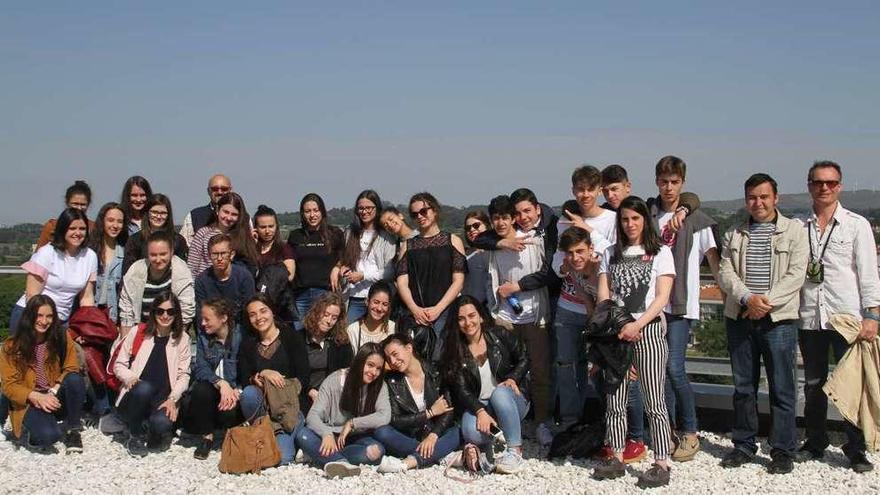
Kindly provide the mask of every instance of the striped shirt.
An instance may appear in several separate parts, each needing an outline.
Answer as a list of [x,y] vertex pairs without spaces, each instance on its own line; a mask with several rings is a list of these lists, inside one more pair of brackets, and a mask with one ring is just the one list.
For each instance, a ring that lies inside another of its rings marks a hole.
[[142,297],[141,313],[141,322],[148,322],[154,299],[161,293],[171,289],[171,279],[172,272],[170,268],[166,272],[157,279],[153,279],[151,275],[148,274]]
[[36,378],[35,390],[42,392],[47,390],[50,388],[45,369],[45,365],[48,354],[47,344],[44,342],[35,346],[35,359],[34,366]]
[[744,283],[752,294],[765,294],[770,290],[771,284],[771,238],[776,230],[776,222],[756,222],[752,221],[749,225],[749,242],[746,253],[746,270]]

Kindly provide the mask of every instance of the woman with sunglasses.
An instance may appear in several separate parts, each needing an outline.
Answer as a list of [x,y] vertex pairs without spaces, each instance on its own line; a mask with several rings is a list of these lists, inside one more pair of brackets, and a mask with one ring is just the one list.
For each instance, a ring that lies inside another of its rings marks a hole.
[[396,244],[393,238],[381,228],[378,221],[382,212],[382,203],[378,193],[372,190],[365,190],[358,195],[355,206],[355,219],[345,232],[345,244],[340,262],[331,274],[332,278],[340,277],[345,291],[348,296],[348,324],[357,321],[367,313],[367,295],[372,284],[381,280],[389,280],[393,277],[394,267],[392,262],[396,253]]
[[491,223],[486,213],[481,210],[472,210],[467,213],[465,217],[464,231],[466,240],[466,256],[468,272],[465,278],[462,294],[472,296],[485,305],[487,299],[487,290],[489,282],[488,265],[488,253],[475,247],[472,243],[480,234],[490,229]]
[[174,230],[174,220],[171,202],[169,198],[163,194],[153,194],[148,200],[144,208],[147,213],[147,222],[142,222],[141,230],[130,235],[125,245],[125,255],[122,268],[124,274],[135,261],[146,258],[146,240],[152,232],[163,230],[168,232],[172,239],[172,247],[174,255],[186,261],[188,253],[188,246],[185,239]]
[[130,236],[141,229],[143,220],[146,215],[146,204],[148,200],[153,194],[151,186],[148,180],[141,176],[131,176],[124,184],[119,203],[122,207],[129,222],[127,226],[127,232]]
[[293,249],[297,263],[293,283],[295,290],[295,306],[298,318],[294,325],[297,330],[303,330],[303,319],[311,306],[319,296],[330,290],[337,291],[339,281],[337,264],[340,259],[344,243],[342,230],[329,224],[324,201],[318,194],[308,193],[302,199],[300,205],[301,227],[290,232],[287,242]]
[[218,234],[224,233],[229,235],[232,239],[232,248],[236,253],[236,262],[248,268],[252,275],[256,272],[258,254],[253,236],[249,216],[244,201],[241,196],[233,191],[220,197],[210,222],[196,232],[189,247],[187,263],[194,278],[212,266],[208,244],[211,238]]
[[418,224],[419,235],[405,242],[397,266],[397,287],[402,301],[409,311],[409,315],[405,315],[398,324],[403,330],[416,326],[431,327],[435,337],[435,344],[430,356],[422,356],[432,361],[439,360],[443,344],[443,334],[447,317],[447,309],[462,289],[467,268],[464,253],[464,246],[459,236],[441,231],[439,226],[440,214],[440,205],[434,196],[427,192],[421,192],[412,196],[409,202],[410,217]]
[[168,447],[178,415],[178,402],[188,387],[190,379],[191,352],[189,335],[185,332],[180,303],[175,295],[170,292],[163,292],[154,299],[147,322],[138,325],[136,331],[129,332],[122,342],[113,369],[115,375],[122,384],[116,404],[118,410],[128,428],[129,436],[126,445],[129,454],[135,457],[144,457],[150,449]]
[[[639,476],[639,486],[646,487],[663,486],[669,484],[669,467],[667,459],[672,441],[672,434],[664,396],[665,391],[668,350],[661,314],[669,299],[675,273],[672,252],[660,239],[646,203],[640,197],[628,196],[619,206],[616,224],[617,242],[606,250],[600,261],[597,301],[612,299],[629,311],[635,321],[625,325],[618,334],[619,339],[630,342],[633,348],[633,363],[643,387],[646,413],[650,425],[655,461],[652,467]],[[592,475],[597,479],[612,479],[626,475],[623,459],[627,430],[627,403],[629,380],[623,380],[617,390],[607,395],[606,430],[607,441],[615,455],[597,467]]]

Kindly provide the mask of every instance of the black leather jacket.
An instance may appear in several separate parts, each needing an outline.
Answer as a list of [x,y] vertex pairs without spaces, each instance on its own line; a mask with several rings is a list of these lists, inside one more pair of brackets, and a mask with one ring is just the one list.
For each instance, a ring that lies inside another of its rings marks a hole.
[[[449,412],[439,416],[429,419],[426,411],[419,411],[412,395],[408,387],[403,372],[392,371],[387,374],[385,379],[388,389],[392,413],[390,425],[400,432],[410,437],[421,440],[429,434],[434,432],[438,437],[443,435],[447,429],[451,427],[453,422],[453,412]],[[424,395],[425,405],[428,410],[444,392],[443,385],[439,374],[428,361],[420,361],[424,374]]]
[[[529,358],[523,341],[517,336],[511,332],[498,327],[484,328],[483,335],[486,342],[488,358],[493,376],[500,383],[511,378],[517,385],[523,394],[527,394],[527,375],[529,368]],[[455,406],[459,412],[467,411],[474,414],[484,406],[479,399],[481,385],[479,366],[474,358],[466,351],[462,370],[452,374],[454,378],[450,386]]]
[[628,373],[633,360],[633,347],[630,342],[618,339],[618,335],[625,325],[634,321],[631,314],[623,308],[618,306],[609,298],[597,304],[583,333],[585,352],[588,361],[593,363],[599,367],[603,377],[602,386],[604,393],[609,394],[614,393],[622,382],[627,379]]

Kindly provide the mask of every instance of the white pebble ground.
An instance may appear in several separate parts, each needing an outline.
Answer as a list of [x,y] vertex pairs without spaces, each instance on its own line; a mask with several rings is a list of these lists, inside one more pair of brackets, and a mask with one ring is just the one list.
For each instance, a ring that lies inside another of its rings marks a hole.
[[[636,473],[651,467],[648,461],[629,467],[630,474],[618,480],[600,482],[590,479],[593,461],[567,460],[550,462],[542,459],[547,450],[526,444],[527,468],[515,475],[488,475],[468,484],[445,477],[441,467],[388,475],[367,471],[359,477],[331,480],[324,478],[320,470],[300,464],[262,471],[259,475],[234,476],[218,473],[219,452],[213,452],[207,461],[199,461],[192,458],[193,448],[174,443],[169,451],[137,460],[130,457],[122,446],[94,429],[88,429],[83,433],[84,453],[80,455],[38,454],[19,449],[0,437],[0,493],[89,493],[93,494],[122,493],[129,495],[143,493],[167,494],[186,493],[301,493],[328,494],[420,495],[432,493],[478,493],[482,495],[497,493],[539,494],[640,493],[636,485]],[[733,494],[778,493],[854,495],[880,493],[880,455],[869,453],[869,458],[878,468],[871,473],[857,474],[845,467],[846,461],[839,448],[831,447],[822,462],[796,464],[793,473],[786,475],[768,475],[763,466],[769,459],[765,453],[760,454],[759,464],[750,464],[738,469],[726,470],[717,465],[731,445],[730,439],[711,433],[702,433],[703,449],[692,462],[673,465],[671,484],[665,488],[651,490],[656,493],[699,494],[716,493]]]

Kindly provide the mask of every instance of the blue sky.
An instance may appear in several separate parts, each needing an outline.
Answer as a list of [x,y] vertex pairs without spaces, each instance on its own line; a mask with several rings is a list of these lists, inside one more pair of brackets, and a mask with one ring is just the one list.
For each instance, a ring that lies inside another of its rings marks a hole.
[[214,170],[227,172],[252,208],[263,202],[283,211],[295,209],[302,195],[314,189],[334,205],[348,205],[362,188],[376,188],[387,200],[404,201],[414,190],[429,189],[448,204],[471,204],[527,184],[551,204],[567,198],[569,172],[580,163],[622,163],[630,169],[638,194],[652,194],[652,165],[664,154],[680,155],[689,163],[689,187],[707,198],[737,198],[743,179],[753,171],[771,171],[787,192],[803,191],[805,169],[814,158],[833,158],[844,164],[846,186],[877,187],[875,159],[880,151],[880,35],[880,5],[875,2],[649,2],[451,2],[253,3],[216,1],[200,3],[145,2],[138,6],[124,2],[4,3],[0,18],[0,160],[6,181],[0,187],[0,222],[39,221],[58,212],[64,187],[76,178],[86,178],[96,190],[96,203],[116,198],[126,176],[142,173],[182,211],[203,202],[204,181]]

